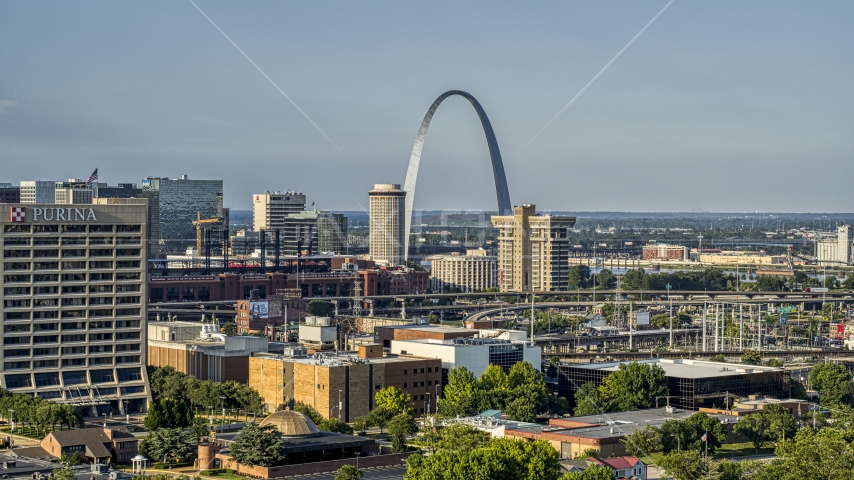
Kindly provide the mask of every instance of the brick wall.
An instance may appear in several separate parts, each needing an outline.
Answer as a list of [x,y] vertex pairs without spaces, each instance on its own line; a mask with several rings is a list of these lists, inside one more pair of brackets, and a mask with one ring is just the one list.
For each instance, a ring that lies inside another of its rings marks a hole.
[[236,470],[240,474],[260,478],[280,478],[338,471],[344,465],[358,465],[359,469],[399,465],[405,464],[406,458],[413,453],[408,453],[366,456],[358,459],[353,458],[329,461],[271,467],[246,466],[231,462],[227,455],[217,454],[216,458],[220,460],[222,467]]

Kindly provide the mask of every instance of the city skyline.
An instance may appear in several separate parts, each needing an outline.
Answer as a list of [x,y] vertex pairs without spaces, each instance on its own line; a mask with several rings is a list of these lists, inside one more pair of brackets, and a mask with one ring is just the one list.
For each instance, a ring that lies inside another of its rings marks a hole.
[[[489,114],[503,155],[511,197],[518,203],[535,203],[544,211],[845,212],[853,197],[843,182],[851,175],[854,144],[846,135],[854,121],[850,85],[854,44],[845,27],[854,6],[830,2],[821,5],[716,3],[710,4],[669,3],[514,6],[485,10],[485,3],[460,6],[443,5],[409,6],[375,2],[367,8],[264,4],[234,5],[210,1],[196,3],[319,127],[311,125],[190,3],[117,4],[96,2],[79,6],[6,2],[0,8],[0,52],[9,67],[0,76],[0,157],[7,168],[1,181],[82,178],[99,166],[102,182],[139,182],[148,176],[224,179],[224,206],[241,210],[251,209],[251,195],[263,190],[300,189],[321,209],[348,211],[368,208],[364,192],[376,183],[403,183],[410,148],[425,109],[443,90],[462,89],[477,97]],[[416,209],[495,209],[492,181],[487,174],[489,155],[477,117],[463,99],[450,99],[433,121]],[[790,187],[799,176],[813,177],[824,195],[796,194]],[[537,133],[582,89],[582,95],[541,133]],[[601,190],[592,196],[590,182]]]

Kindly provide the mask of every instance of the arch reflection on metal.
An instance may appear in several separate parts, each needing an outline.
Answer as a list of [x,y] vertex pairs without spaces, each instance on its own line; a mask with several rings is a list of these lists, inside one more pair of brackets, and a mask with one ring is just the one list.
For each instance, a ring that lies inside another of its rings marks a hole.
[[450,90],[439,96],[433,103],[424,117],[413,147],[404,185],[406,193],[405,206],[405,225],[404,258],[408,258],[409,235],[411,226],[417,176],[422,151],[425,138],[432,118],[439,105],[450,96],[457,95],[466,98],[472,105],[480,118],[488,144],[494,176],[498,205],[498,212],[502,215],[512,215],[512,208],[503,165],[499,148],[492,127],[486,114],[479,102],[467,92],[456,90]]

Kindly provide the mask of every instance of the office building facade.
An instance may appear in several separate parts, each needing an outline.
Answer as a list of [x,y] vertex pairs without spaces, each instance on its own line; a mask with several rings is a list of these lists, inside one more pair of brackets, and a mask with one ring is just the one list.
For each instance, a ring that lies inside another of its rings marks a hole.
[[92,184],[85,182],[80,179],[70,179],[68,180],[55,182],[54,195],[54,203],[66,205],[77,204],[91,204],[94,196],[94,193]]
[[467,250],[465,255],[454,254],[450,255],[429,257],[427,260],[431,262],[430,279],[432,290],[437,293],[446,292],[456,289],[465,292],[474,292],[481,291],[497,286],[497,256],[488,255],[486,250],[479,249],[475,250]]
[[493,226],[499,229],[498,246],[498,286],[502,292],[513,291],[547,291],[566,290],[568,286],[569,251],[568,230],[574,226],[576,218],[564,216],[538,215],[534,204],[527,204],[515,207],[512,216],[492,216]]
[[651,244],[642,246],[642,256],[644,260],[687,260],[688,258],[687,250],[686,246],[662,244]]
[[287,215],[293,213],[299,213],[305,210],[306,198],[305,194],[294,191],[285,191],[283,192],[275,191],[253,195],[253,217],[254,229],[256,232],[262,230],[271,231],[284,228],[284,220]]
[[190,246],[195,246],[196,228],[193,223],[199,216],[204,220],[216,218],[220,222],[206,226],[214,230],[211,238],[220,239],[223,220],[223,180],[206,180],[190,179],[185,175],[178,179],[149,177],[142,181],[142,196],[149,200],[150,215],[149,248],[151,257],[159,258],[168,253],[182,253]]
[[[344,215],[325,211],[306,211],[302,212],[292,213],[285,216],[282,227],[282,255],[297,255],[299,250],[298,246],[301,242],[302,250],[309,254],[330,253],[338,255],[346,255],[348,251],[348,220]],[[273,234],[269,230],[267,234]]]
[[20,181],[20,203],[25,204],[53,204],[55,201],[55,196],[56,181],[33,180],[35,181]]
[[380,264],[395,266],[403,264],[405,254],[404,250],[405,236],[409,234],[405,230],[405,206],[406,192],[400,188],[400,184],[376,184],[369,194],[369,249],[372,259]]
[[105,412],[146,411],[150,397],[145,370],[147,262],[144,246],[147,212],[145,201],[136,204],[69,206],[59,205],[3,205],[0,225],[3,256],[2,289],[1,293],[3,341],[0,386],[14,393],[34,394],[46,399],[92,407],[91,415]]

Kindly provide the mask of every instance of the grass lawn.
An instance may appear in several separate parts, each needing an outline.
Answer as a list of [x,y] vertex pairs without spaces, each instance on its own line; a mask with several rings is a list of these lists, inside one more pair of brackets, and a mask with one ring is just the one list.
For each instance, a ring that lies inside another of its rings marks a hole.
[[[17,435],[37,440],[43,439],[46,435],[48,431],[41,431],[38,429],[29,427],[23,428],[17,427],[13,433]],[[10,433],[8,428],[2,428],[0,432],[6,433]]]
[[[715,453],[714,457],[718,459],[755,455],[757,454],[753,444],[749,442],[743,443],[723,444]],[[767,442],[759,450],[758,454],[773,454],[775,449],[771,443]]]
[[249,477],[246,477],[229,472],[225,473],[219,473],[208,476],[230,480],[245,480]]

